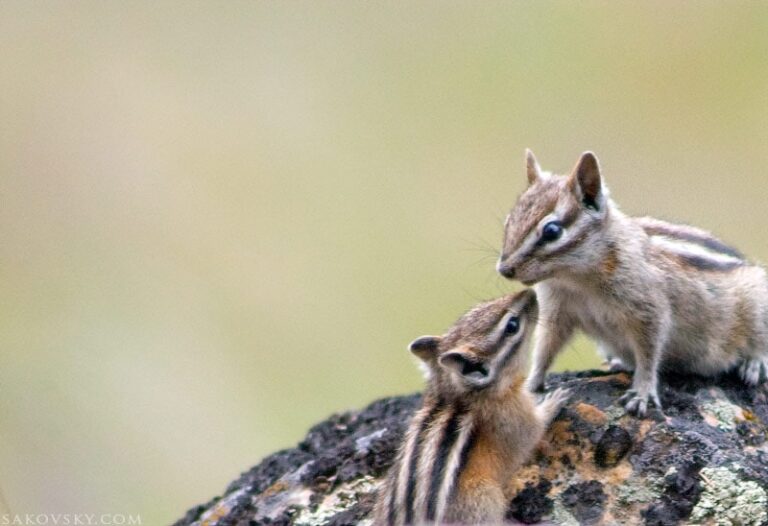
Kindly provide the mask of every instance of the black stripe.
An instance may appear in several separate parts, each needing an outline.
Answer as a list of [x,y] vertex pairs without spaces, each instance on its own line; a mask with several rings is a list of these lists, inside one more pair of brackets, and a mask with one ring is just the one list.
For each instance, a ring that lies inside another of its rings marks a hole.
[[704,257],[699,255],[687,254],[682,254],[676,253],[677,257],[685,264],[700,270],[707,271],[728,271],[744,266],[744,261],[721,261]]
[[677,230],[673,228],[668,228],[662,225],[651,225],[643,227],[646,232],[652,235],[661,235],[694,243],[716,252],[740,259],[745,259],[743,254],[738,250],[711,236],[683,230]]
[[562,224],[563,228],[567,228],[571,226],[580,216],[582,212],[582,209],[578,207],[573,207],[575,208],[570,209],[565,212],[560,220]]
[[[556,258],[575,248],[586,240],[588,232],[595,230],[595,226],[593,223],[582,228],[582,230],[578,231],[578,236],[573,238],[555,250],[547,254],[543,254],[540,259],[541,261],[545,261]],[[535,249],[532,253],[536,251]]]
[[[559,220],[561,228],[564,230],[570,227],[578,218],[580,214],[580,210],[576,210],[565,215]],[[549,244],[552,241],[545,240],[540,237],[536,242],[533,248],[529,253],[534,253],[537,249]],[[553,219],[552,223],[553,222],[557,222],[557,219]],[[537,225],[533,227],[536,228]]]
[[[523,243],[538,226],[544,217],[551,215],[556,209],[553,207],[540,217],[521,235],[516,244],[509,253],[503,253],[503,247],[500,256],[501,261],[503,261],[520,249]],[[583,211],[581,207],[576,206],[565,211],[563,215],[559,219],[556,217],[551,220],[555,221],[559,220],[564,228],[568,228],[579,218]],[[546,244],[538,240],[534,249],[539,246]],[[504,244],[506,244],[506,229]]]
[[429,485],[427,505],[427,511],[426,520],[429,522],[435,519],[437,501],[440,488],[449,455],[460,433],[459,423],[464,413],[463,411],[456,411],[447,423],[440,441],[439,446],[432,469]]
[[388,526],[395,526],[396,522],[396,515],[397,509],[396,504],[397,484],[399,476],[399,470],[394,469],[392,473],[392,482],[389,489],[389,493],[387,497],[387,522]]
[[[409,457],[405,460],[408,474],[408,479],[406,489],[405,524],[411,524],[413,519],[415,492],[417,477],[418,465],[421,452],[421,448],[427,428],[432,422],[437,414],[442,408],[444,404],[439,399],[426,416],[419,426],[417,438]],[[389,512],[394,516],[396,506],[393,498],[392,507]]]
[[693,236],[693,235],[680,236],[685,240],[691,241],[695,243],[697,242],[709,249],[714,251],[740,259],[744,259],[744,255],[738,250],[718,240],[713,238]]
[[[477,438],[476,430],[474,428],[470,434],[461,451],[459,464],[457,472],[458,474],[456,478],[457,479],[466,467],[471,452],[476,442]],[[454,483],[450,490],[448,500],[452,500],[455,498],[455,494],[458,488],[458,485]]]

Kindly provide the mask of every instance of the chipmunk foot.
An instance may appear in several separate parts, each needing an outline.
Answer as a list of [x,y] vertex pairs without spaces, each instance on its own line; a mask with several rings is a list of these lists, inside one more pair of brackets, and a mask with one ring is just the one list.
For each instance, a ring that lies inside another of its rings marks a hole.
[[768,365],[764,360],[752,358],[750,359],[745,359],[739,367],[739,374],[744,383],[749,386],[753,387],[764,381],[768,378]]
[[655,407],[661,410],[662,406],[657,393],[640,394],[635,389],[630,389],[618,400],[624,407],[628,414],[641,418],[645,417],[648,411],[649,407]]

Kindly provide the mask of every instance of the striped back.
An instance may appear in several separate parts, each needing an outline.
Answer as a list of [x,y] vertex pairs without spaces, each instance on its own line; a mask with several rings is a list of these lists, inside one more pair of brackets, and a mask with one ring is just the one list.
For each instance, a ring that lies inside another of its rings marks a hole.
[[736,249],[727,245],[706,231],[685,225],[674,224],[648,217],[634,219],[650,237],[652,243],[659,248],[670,254],[674,255],[682,265],[704,271],[727,271],[744,266],[746,262],[743,255]]
[[744,255],[738,250],[728,245],[708,232],[704,230],[686,225],[671,223],[653,218],[649,217],[634,218],[649,236],[661,236],[697,245],[712,252],[721,254],[736,259],[745,260]]
[[447,404],[440,399],[428,401],[413,417],[397,460],[390,473],[384,503],[387,526],[396,526],[429,523],[440,523],[445,516],[447,507],[455,495],[459,478],[465,467],[475,441],[476,431],[471,413],[457,404]]

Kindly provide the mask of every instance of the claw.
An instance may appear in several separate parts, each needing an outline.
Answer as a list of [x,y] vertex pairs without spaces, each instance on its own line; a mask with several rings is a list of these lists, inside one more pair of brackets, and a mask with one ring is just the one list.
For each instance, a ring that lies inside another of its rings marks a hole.
[[629,389],[619,400],[629,414],[642,418],[646,416],[649,407],[655,407],[661,410],[662,406],[658,394],[654,392],[646,395],[639,395],[635,389]]
[[563,388],[559,388],[554,391],[545,395],[542,402],[548,402],[559,408],[563,407],[567,402],[571,395],[572,394],[570,389]]
[[663,411],[663,407],[660,400],[659,395],[655,392],[651,394],[650,403],[654,406],[661,411]]
[[635,396],[625,403],[625,408],[629,414],[642,418],[646,415],[648,403],[646,399],[639,396]]
[[619,402],[623,405],[627,404],[626,403],[637,395],[637,392],[633,389],[628,389],[625,393],[625,394],[620,397]]

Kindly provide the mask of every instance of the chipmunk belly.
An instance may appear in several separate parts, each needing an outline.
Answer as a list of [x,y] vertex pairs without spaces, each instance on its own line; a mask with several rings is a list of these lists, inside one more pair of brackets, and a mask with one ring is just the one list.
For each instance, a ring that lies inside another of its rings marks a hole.
[[610,354],[614,357],[620,358],[627,366],[634,367],[635,359],[630,335],[627,330],[628,324],[628,314],[630,310],[607,300],[602,295],[588,294],[574,295],[569,301],[571,308],[572,315],[576,317],[579,326],[587,336],[591,337],[610,349]]

